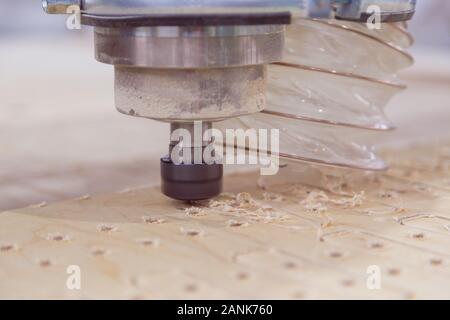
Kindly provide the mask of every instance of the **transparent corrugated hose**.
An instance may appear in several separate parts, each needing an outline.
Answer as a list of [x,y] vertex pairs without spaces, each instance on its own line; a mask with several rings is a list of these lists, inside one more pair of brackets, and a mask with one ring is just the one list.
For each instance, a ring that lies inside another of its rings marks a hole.
[[412,44],[412,39],[402,24],[382,24],[381,30],[369,30],[364,24],[334,20],[320,20],[300,19],[288,28],[285,56],[283,61],[269,66],[268,101],[266,110],[261,113],[225,121],[218,125],[222,128],[280,128],[280,156],[286,159],[368,170],[383,170],[387,167],[386,163],[375,154],[372,146],[375,139],[385,139],[385,131],[393,130],[393,126],[385,116],[384,109],[392,97],[406,87],[396,81],[396,73],[414,63],[412,57],[404,50]]

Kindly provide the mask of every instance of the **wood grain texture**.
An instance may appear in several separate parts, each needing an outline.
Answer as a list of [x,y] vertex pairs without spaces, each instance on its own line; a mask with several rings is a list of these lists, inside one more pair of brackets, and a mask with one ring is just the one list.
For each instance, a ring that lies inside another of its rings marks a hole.
[[[188,204],[172,201],[162,196],[157,188],[131,190],[99,196],[81,198],[48,206],[36,206],[0,214],[0,298],[111,298],[115,299],[268,298],[306,299],[385,298],[408,299],[450,298],[450,147],[444,145],[386,152],[387,157],[393,165],[391,170],[381,175],[363,175],[351,173],[339,179],[320,173],[325,182],[321,187],[315,179],[315,186],[291,182],[280,184],[275,180],[260,181],[256,172],[231,176],[226,179],[227,193],[210,202]],[[81,290],[68,291],[66,270],[69,265],[78,265],[81,269]],[[369,290],[366,285],[368,277],[367,267],[377,265],[381,271],[381,290]],[[287,172],[294,182],[296,177]]]

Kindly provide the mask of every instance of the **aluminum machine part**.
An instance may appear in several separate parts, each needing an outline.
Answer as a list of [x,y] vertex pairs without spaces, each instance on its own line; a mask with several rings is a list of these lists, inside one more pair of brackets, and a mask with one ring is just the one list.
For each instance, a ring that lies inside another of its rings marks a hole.
[[[204,159],[203,152],[212,141],[203,141],[203,135],[212,127],[212,122],[259,112],[265,108],[267,65],[281,60],[284,47],[284,27],[291,23],[293,17],[311,17],[331,15],[334,10],[337,18],[362,21],[369,4],[380,5],[384,21],[408,20],[414,11],[415,1],[409,0],[193,0],[43,0],[44,11],[51,14],[64,14],[75,6],[80,8],[82,24],[94,27],[96,60],[115,66],[115,103],[118,111],[128,115],[148,118],[171,123],[171,137],[168,156],[161,159],[162,190],[165,195],[180,200],[202,200],[216,196],[221,192],[223,169],[221,162],[213,163]],[[181,129],[202,141],[183,138],[174,138]],[[195,133],[195,123],[202,121],[200,133]],[[172,159],[175,153],[178,159]]]

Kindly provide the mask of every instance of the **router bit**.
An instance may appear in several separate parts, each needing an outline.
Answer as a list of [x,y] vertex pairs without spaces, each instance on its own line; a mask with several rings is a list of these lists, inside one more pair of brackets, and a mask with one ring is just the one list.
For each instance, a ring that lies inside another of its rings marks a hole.
[[[51,14],[65,14],[73,5],[80,8],[82,25],[94,26],[95,57],[98,61],[115,66],[115,104],[118,111],[131,116],[147,118],[170,123],[171,134],[182,128],[195,135],[195,121],[202,121],[200,136],[212,127],[213,122],[260,112],[265,108],[266,96],[267,64],[281,61],[284,48],[285,28],[296,17],[328,17],[332,15],[338,19],[367,22],[369,5],[378,5],[381,10],[380,15],[382,21],[401,21],[410,19],[414,12],[416,0],[221,0],[43,0],[44,11]],[[204,149],[213,141],[180,141],[171,139],[169,146],[169,155],[161,159],[162,192],[169,197],[180,200],[202,200],[217,196],[222,190],[223,166],[221,162],[208,163],[202,159]],[[181,142],[181,161],[176,161],[172,158],[173,150]]]

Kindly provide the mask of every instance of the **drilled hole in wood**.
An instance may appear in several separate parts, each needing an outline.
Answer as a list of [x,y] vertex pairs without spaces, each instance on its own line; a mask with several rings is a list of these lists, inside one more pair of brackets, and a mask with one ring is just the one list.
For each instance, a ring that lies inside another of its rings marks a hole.
[[185,236],[194,237],[203,236],[204,234],[204,232],[202,231],[192,229],[188,229],[180,228],[180,230]]
[[229,220],[227,223],[228,226],[234,228],[243,227],[248,226],[248,223],[238,221],[234,220]]
[[53,264],[52,263],[51,260],[47,259],[44,259],[39,261],[39,266],[44,268],[49,267]]
[[297,264],[291,261],[287,262],[284,265],[285,268],[288,269],[295,269],[297,266]]
[[197,291],[198,289],[198,287],[194,284],[189,284],[187,285],[186,285],[184,289],[185,289],[185,291],[189,293],[193,293]]
[[443,264],[443,260],[439,258],[431,258],[433,259],[429,259],[431,260],[429,261],[431,265],[436,266],[442,265]]
[[330,257],[335,258],[340,258],[342,257],[342,253],[335,251],[330,253]]
[[155,239],[141,239],[137,240],[138,243],[144,246],[153,247],[159,246],[159,240]]
[[246,272],[241,272],[237,273],[237,279],[240,280],[245,280],[249,278],[251,276]]
[[387,270],[388,274],[391,276],[396,276],[400,275],[401,272],[400,269],[396,268],[391,268]]
[[379,242],[375,242],[370,244],[370,248],[375,249],[381,249],[385,246],[381,243]]
[[0,252],[7,252],[15,250],[17,247],[16,245],[12,244],[2,244],[4,245],[0,245]]
[[416,233],[412,235],[414,239],[416,239],[421,240],[425,238],[425,234],[423,233]]
[[61,234],[62,233],[56,233],[52,234],[48,234],[47,236],[47,240],[51,241],[60,242],[65,241],[69,241],[71,239],[70,236]]
[[353,287],[355,284],[354,280],[350,279],[345,279],[341,281],[341,285],[345,287]]
[[107,254],[109,252],[106,249],[98,247],[94,247],[93,249],[92,247],[91,254],[94,256],[103,256]]

